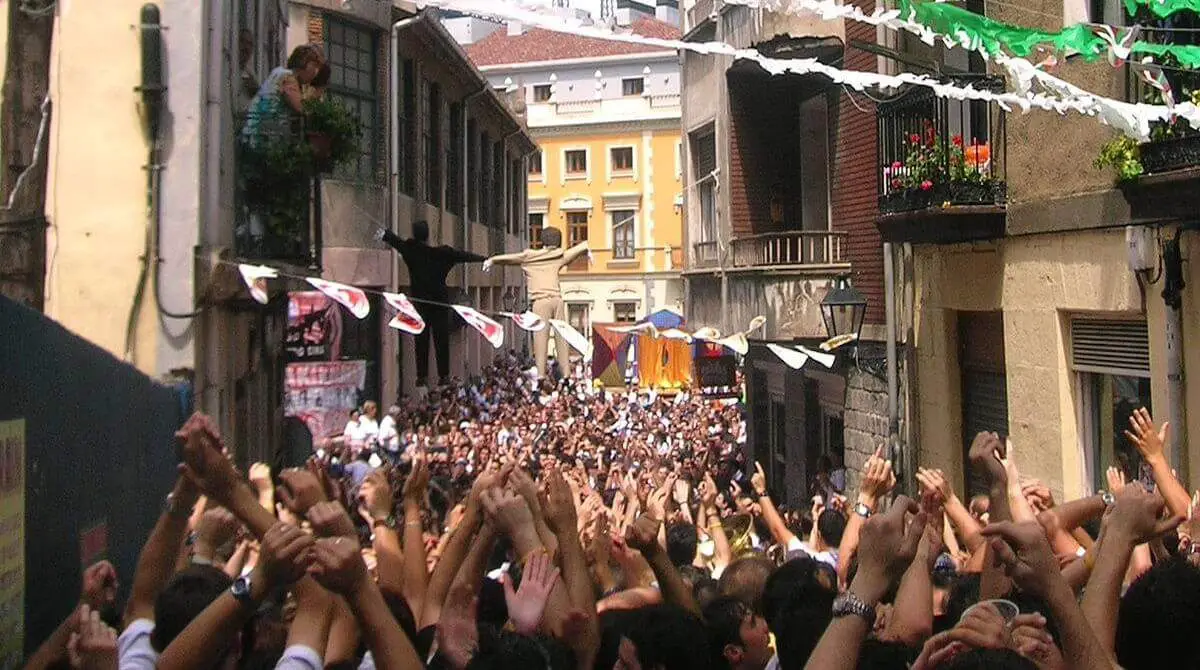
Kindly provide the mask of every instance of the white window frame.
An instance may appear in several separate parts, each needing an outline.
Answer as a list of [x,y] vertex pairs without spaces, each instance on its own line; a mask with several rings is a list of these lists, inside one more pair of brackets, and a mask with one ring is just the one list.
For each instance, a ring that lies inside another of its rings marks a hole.
[[[586,146],[572,146],[563,148],[560,154],[562,162],[561,165],[561,174],[562,182],[573,181],[585,181],[590,184],[592,181],[592,175],[593,163],[590,152],[590,148]],[[585,171],[581,173],[572,173],[568,171],[568,161],[567,156],[569,152],[583,151],[585,157],[586,167]],[[542,170],[545,171],[545,165]]]
[[590,340],[592,332],[592,317],[593,301],[589,300],[567,300],[566,306],[567,312],[567,321],[572,327],[576,327],[571,321],[571,309],[583,307],[584,311],[585,324],[582,333]]
[[[622,97],[628,98],[637,97],[641,97],[646,95],[646,77],[643,75],[632,77],[621,77],[622,91]],[[625,88],[625,82],[634,81],[637,80],[641,82],[641,92],[637,93],[626,93]]]
[[[617,144],[606,146],[606,170],[607,181],[611,183],[615,179],[631,179],[635,181],[638,179],[638,154],[637,147],[632,144]],[[632,167],[627,170],[615,170],[613,160],[613,151],[620,149],[629,149],[631,153],[631,161]]]
[[[606,212],[608,220],[607,224],[608,228],[609,248],[613,250],[611,260],[616,263],[628,263],[632,264],[638,262],[638,232],[640,228],[639,223],[640,214],[638,209],[611,209]],[[630,218],[626,221],[631,229],[632,255],[627,257],[617,257],[617,246],[616,237],[617,223],[616,216],[620,214],[629,214]]]
[[[637,298],[621,298],[623,299],[610,300],[609,305],[612,316],[613,323],[635,323],[641,318],[639,315],[641,311],[641,300]],[[617,305],[632,305],[634,310],[634,317],[632,321],[622,322],[618,321],[617,316]]]
[[[530,85],[530,102],[534,104],[549,104],[553,102],[554,94],[554,86],[552,82],[544,82]],[[537,95],[537,90],[543,87],[549,91],[549,96],[544,100],[538,100]]]
[[548,169],[548,156],[546,152],[539,147],[538,153],[541,157],[541,172],[536,174],[527,172],[527,181],[531,183],[540,183],[544,185],[546,184]]

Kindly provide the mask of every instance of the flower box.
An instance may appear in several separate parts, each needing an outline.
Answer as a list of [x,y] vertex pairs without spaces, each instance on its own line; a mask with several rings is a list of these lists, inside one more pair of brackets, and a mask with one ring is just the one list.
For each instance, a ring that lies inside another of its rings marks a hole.
[[1200,134],[1185,136],[1147,142],[1140,145],[1139,150],[1141,163],[1145,174],[1153,174],[1200,166]]

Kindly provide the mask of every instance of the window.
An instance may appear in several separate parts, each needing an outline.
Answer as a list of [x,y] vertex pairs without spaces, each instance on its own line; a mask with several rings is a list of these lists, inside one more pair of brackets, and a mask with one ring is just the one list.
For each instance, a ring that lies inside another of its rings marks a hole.
[[467,126],[467,151],[468,179],[468,199],[469,219],[479,221],[480,158],[479,153],[479,139],[477,131],[477,123],[475,119],[468,119]]
[[1077,374],[1081,434],[1085,462],[1094,490],[1106,489],[1105,472],[1110,465],[1120,468],[1128,479],[1148,478],[1149,474],[1136,449],[1124,435],[1132,412],[1143,407],[1152,411],[1151,396],[1148,329],[1145,320],[1125,320],[1084,317],[1074,317],[1071,321],[1071,364]]
[[635,258],[635,225],[636,213],[632,211],[613,211],[611,215],[613,235],[613,259],[628,260]]
[[567,213],[567,227],[568,247],[572,247],[588,240],[588,212],[573,211]]
[[585,335],[590,335],[590,305],[586,303],[569,303],[567,309],[568,323],[577,331]]
[[463,121],[464,108],[461,102],[450,103],[449,120],[449,134],[450,140],[445,152],[446,156],[445,164],[446,168],[447,209],[457,215],[462,215],[463,211],[462,173],[463,169],[463,155],[464,151],[462,134],[461,130]]
[[632,147],[615,147],[610,150],[611,168],[614,173],[629,173],[633,171],[634,167],[634,153]]
[[362,130],[359,160],[338,167],[336,173],[339,178],[357,181],[374,181],[376,172],[376,147],[379,143],[377,118],[379,106],[377,91],[378,73],[376,65],[376,40],[373,32],[327,17],[325,25],[325,50],[331,70],[329,91],[332,98],[345,106],[359,122]]
[[480,192],[480,205],[479,222],[486,224],[490,223],[492,218],[493,192],[494,185],[493,178],[491,143],[490,135],[485,131],[480,134],[479,145],[479,166],[481,179]]
[[397,111],[399,117],[397,122],[400,133],[399,152],[397,162],[400,172],[400,191],[410,195],[415,195],[415,179],[416,175],[414,143],[415,133],[415,108],[416,104],[415,83],[415,67],[413,59],[404,59],[401,68],[402,101]]
[[717,239],[716,179],[713,175],[716,169],[716,148],[714,132],[710,129],[694,135],[690,138],[690,151],[692,162],[692,180],[694,181],[699,208],[700,229],[699,243],[715,243]]
[[426,202],[439,208],[442,203],[441,156],[441,98],[439,84],[427,80],[424,85],[425,89],[422,98],[423,140],[423,160],[425,168],[426,188]]
[[543,173],[543,155],[540,149],[530,156],[529,163],[528,174],[532,177],[541,177]]
[[552,96],[552,86],[549,84],[542,84],[533,86],[533,96],[534,102],[548,102]]
[[570,150],[565,152],[565,162],[567,175],[576,176],[586,175],[588,169],[587,150]]
[[623,96],[638,96],[644,94],[644,79],[639,77],[640,78],[630,78],[622,80],[622,92]]
[[633,323],[637,321],[637,302],[613,302],[614,322],[619,323]]
[[528,213],[528,225],[529,241],[531,248],[541,248],[541,234],[545,224],[545,213]]

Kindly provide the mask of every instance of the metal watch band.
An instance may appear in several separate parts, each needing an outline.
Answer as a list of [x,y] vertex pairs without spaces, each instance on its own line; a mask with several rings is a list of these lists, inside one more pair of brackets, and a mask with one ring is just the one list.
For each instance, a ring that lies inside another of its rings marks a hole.
[[1108,491],[1101,491],[1100,496],[1103,503],[1108,507],[1112,507],[1115,503],[1115,498],[1114,494]]
[[865,504],[859,501],[854,507],[854,512],[860,516],[865,519],[870,518],[873,512],[871,508]]
[[842,618],[846,616],[857,616],[865,620],[869,625],[873,625],[876,617],[876,613],[875,608],[867,604],[851,592],[847,591],[841,594],[834,600],[832,608],[832,614],[834,618]]

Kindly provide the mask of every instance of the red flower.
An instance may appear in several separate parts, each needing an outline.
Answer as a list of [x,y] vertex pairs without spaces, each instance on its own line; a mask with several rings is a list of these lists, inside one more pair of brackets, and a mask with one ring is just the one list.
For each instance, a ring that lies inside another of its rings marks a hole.
[[933,183],[928,180],[924,180],[920,185],[921,190],[928,191],[932,189]]
[[893,170],[897,170],[902,169],[903,165],[900,161],[894,161],[891,166]]
[[891,187],[898,190],[903,186],[903,182],[899,179],[893,179],[891,182]]
[[952,139],[953,145],[957,147],[963,147],[963,139],[961,135],[955,135]]
[[921,139],[919,135],[914,133],[910,137],[910,142],[914,143],[918,143],[922,140]]

